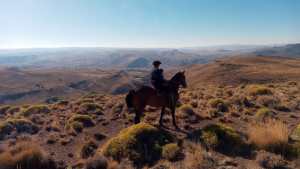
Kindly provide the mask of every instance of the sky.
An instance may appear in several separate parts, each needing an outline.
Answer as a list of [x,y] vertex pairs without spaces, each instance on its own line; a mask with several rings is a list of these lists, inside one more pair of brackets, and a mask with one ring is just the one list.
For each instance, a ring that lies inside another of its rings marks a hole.
[[191,47],[236,44],[276,44],[295,43],[300,42],[300,0],[0,0],[0,48],[25,48],[48,47],[122,47],[145,48],[159,47],[163,48],[168,47]]

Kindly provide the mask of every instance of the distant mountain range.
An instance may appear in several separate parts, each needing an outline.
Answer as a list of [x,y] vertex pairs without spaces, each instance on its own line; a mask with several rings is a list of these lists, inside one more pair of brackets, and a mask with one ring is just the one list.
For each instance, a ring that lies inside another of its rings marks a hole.
[[290,57],[300,57],[300,43],[296,44],[291,44],[283,46],[270,47],[258,50],[254,52],[256,55],[267,56],[273,56]]
[[23,67],[38,68],[86,68],[119,69],[130,68],[128,69],[137,68],[149,68],[153,60],[159,59],[163,62],[165,67],[181,66],[193,64],[207,63],[217,58],[248,52],[253,52],[264,47],[260,46],[248,46],[244,45],[235,46],[230,46],[205,47],[193,48],[167,49],[133,49],[111,48],[57,48],[35,49],[22,49],[0,50],[0,66],[13,67]]

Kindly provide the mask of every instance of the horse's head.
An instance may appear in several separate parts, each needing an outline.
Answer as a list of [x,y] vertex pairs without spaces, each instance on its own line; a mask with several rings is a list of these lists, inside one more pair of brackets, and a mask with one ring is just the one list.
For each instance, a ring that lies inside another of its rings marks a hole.
[[178,87],[181,86],[184,88],[188,87],[187,86],[185,75],[185,71],[181,71],[177,73],[176,73],[172,79],[171,80],[172,82],[178,85]]

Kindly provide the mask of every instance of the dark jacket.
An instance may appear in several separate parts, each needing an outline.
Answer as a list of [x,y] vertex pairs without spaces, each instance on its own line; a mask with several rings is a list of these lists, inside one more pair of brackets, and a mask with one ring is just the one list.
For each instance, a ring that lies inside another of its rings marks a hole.
[[161,82],[165,81],[163,74],[163,69],[153,69],[153,71],[151,73],[151,81],[154,81]]

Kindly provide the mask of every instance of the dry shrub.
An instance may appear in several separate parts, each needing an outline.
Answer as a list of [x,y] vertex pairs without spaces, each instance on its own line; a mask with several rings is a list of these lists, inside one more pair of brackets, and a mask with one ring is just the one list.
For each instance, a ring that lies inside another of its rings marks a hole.
[[288,129],[287,125],[280,121],[274,120],[269,120],[264,123],[258,123],[250,125],[249,124],[247,132],[249,139],[249,141],[253,144],[258,148],[260,149],[264,149],[273,152],[280,153],[284,153],[285,149],[287,148],[288,142],[289,132],[288,134]]
[[203,150],[201,146],[195,143],[189,143],[189,150],[185,153],[184,166],[186,166],[187,169],[190,169],[201,168],[202,163],[204,159]]
[[278,98],[272,96],[266,95],[258,97],[257,102],[262,105],[266,107],[270,107],[272,108],[277,106],[280,102]]
[[165,144],[167,145],[163,146],[162,151],[162,157],[170,161],[174,161],[178,159],[181,154],[181,148],[175,143],[168,143],[170,144]]
[[31,106],[25,109],[21,112],[20,111],[20,115],[25,116],[25,117],[29,116],[33,114],[46,114],[51,112],[51,111],[48,106],[44,105],[34,105],[32,106]]
[[249,86],[248,90],[250,95],[256,96],[257,95],[271,95],[273,93],[271,89],[265,86],[259,85],[252,85],[250,86]]
[[10,106],[6,105],[2,106],[0,106],[0,114],[5,114],[8,109],[10,109]]
[[84,129],[83,128],[87,127],[91,127],[95,125],[95,124],[91,116],[87,115],[84,115],[76,114],[72,116],[67,122],[67,123],[65,127],[69,130],[69,129],[73,129],[78,132],[80,132]]
[[80,149],[79,156],[84,159],[86,159],[93,156],[95,154],[96,150],[98,147],[98,145],[93,141],[91,140],[87,142],[82,145]]
[[55,169],[56,167],[55,163],[45,155],[44,151],[38,146],[34,143],[29,142],[25,142],[23,143],[19,143],[15,146],[7,150],[0,154],[0,165],[1,169]]
[[209,104],[211,108],[214,108],[218,110],[216,111],[223,112],[227,112],[229,108],[229,107],[228,103],[224,100],[220,98],[215,98],[217,99],[210,99],[208,103]]

